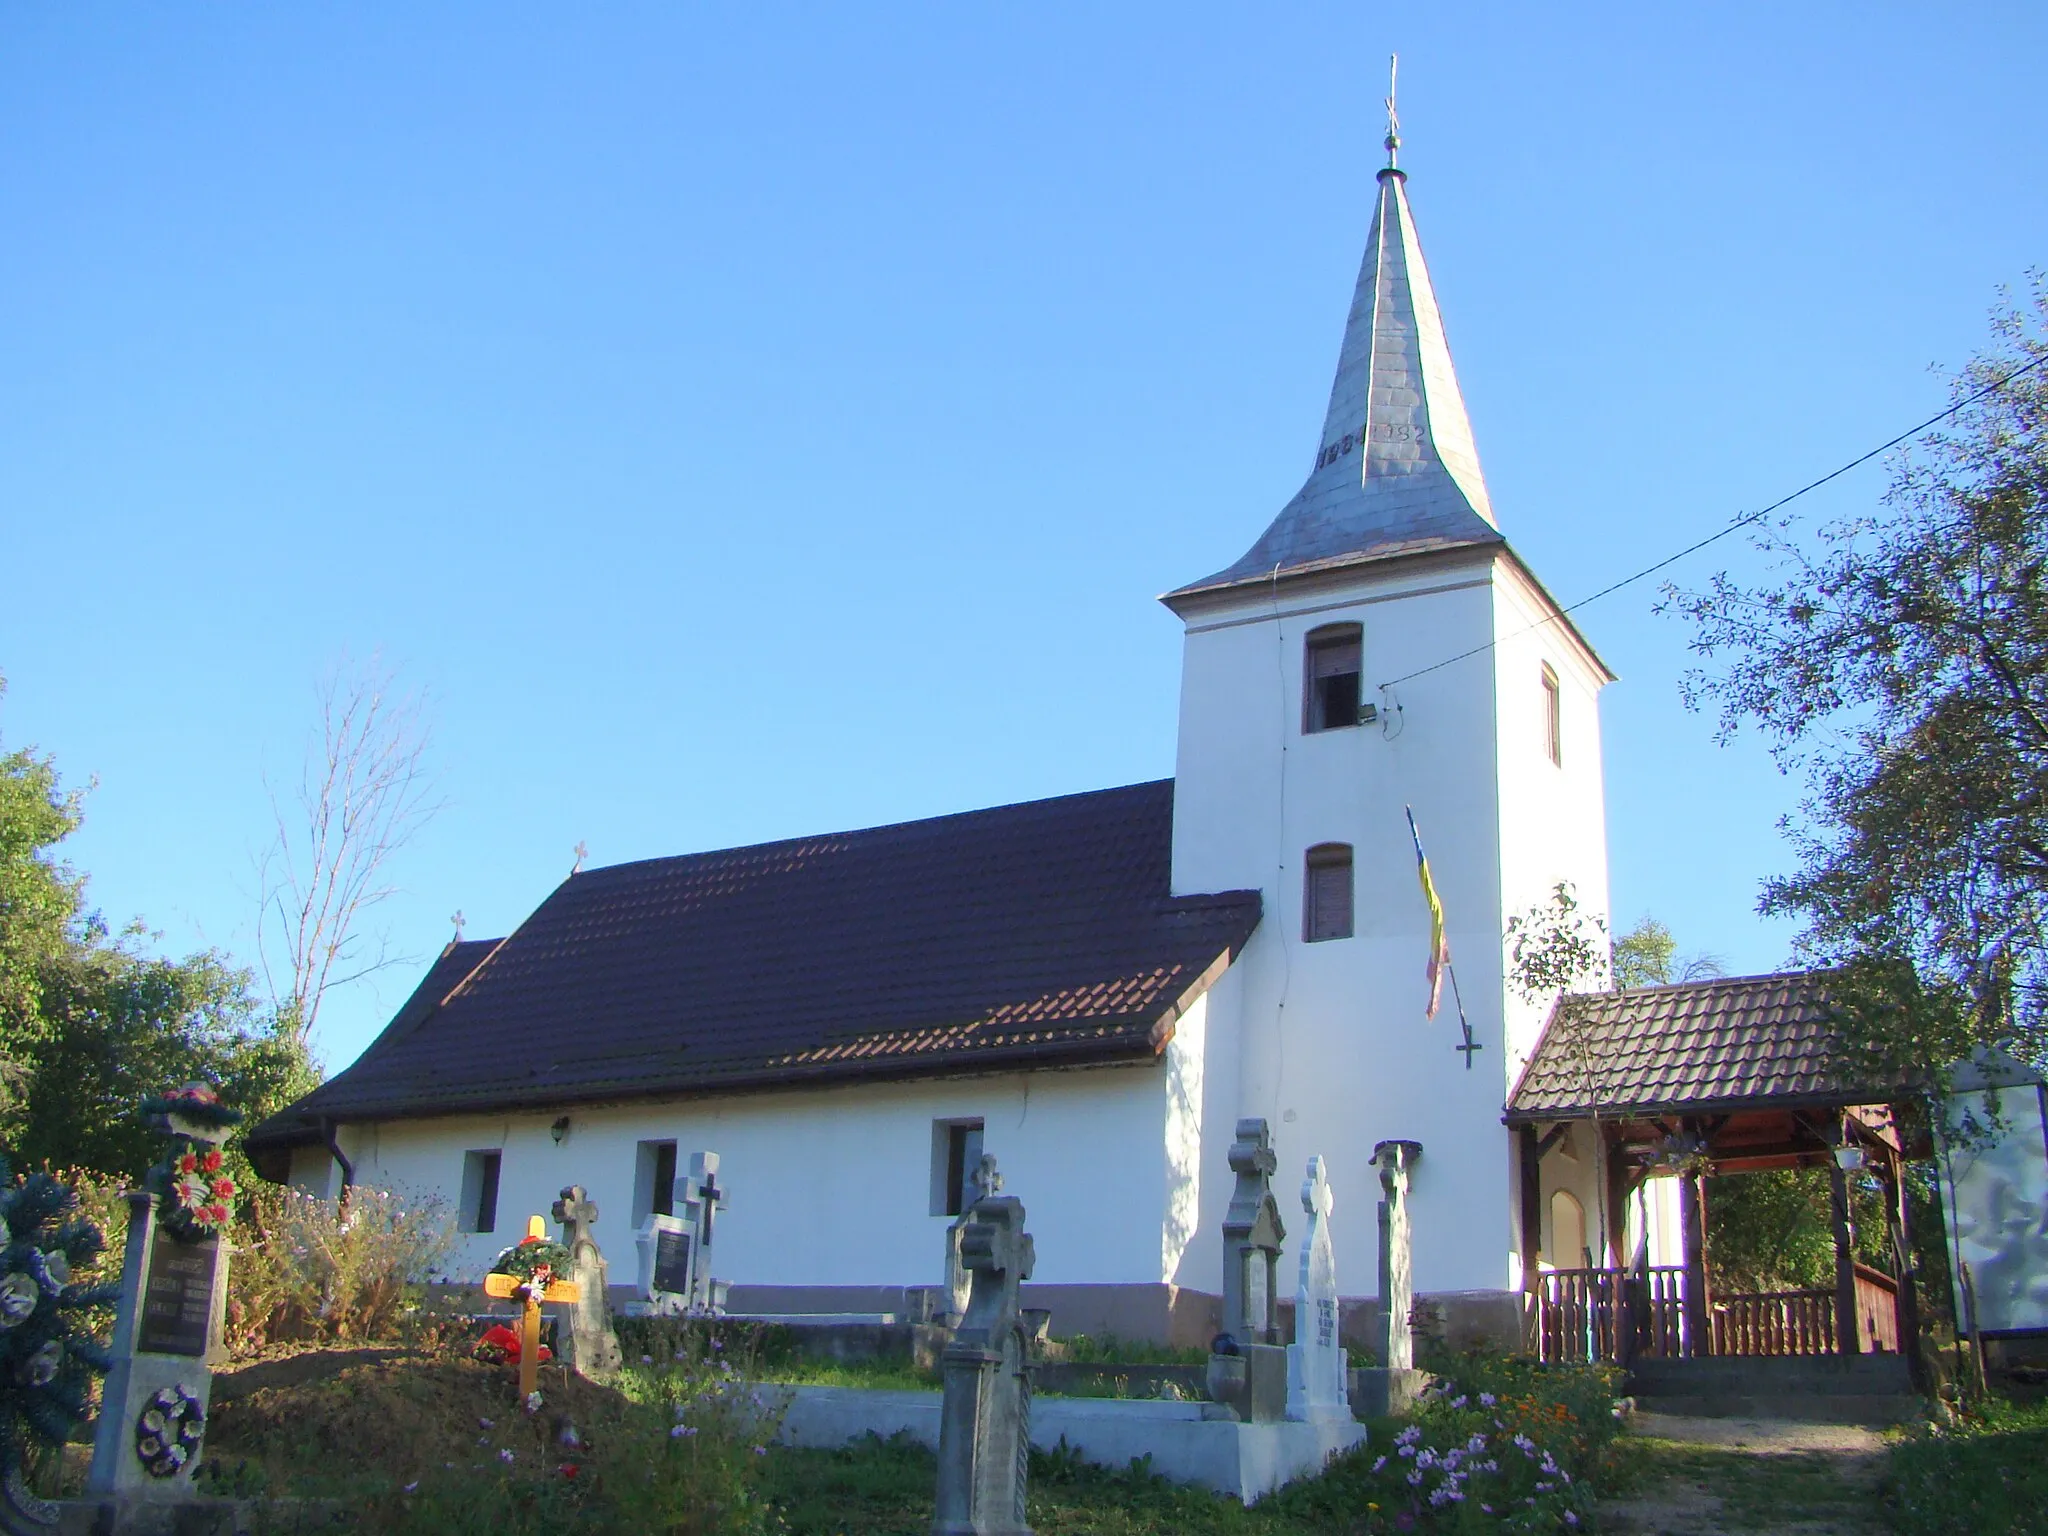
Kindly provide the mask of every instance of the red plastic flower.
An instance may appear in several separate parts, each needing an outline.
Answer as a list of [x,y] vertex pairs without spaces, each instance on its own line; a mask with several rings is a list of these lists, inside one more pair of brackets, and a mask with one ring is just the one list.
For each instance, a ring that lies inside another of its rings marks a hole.
[[177,1166],[180,1173],[190,1174],[198,1171],[198,1159],[195,1155],[187,1153],[181,1156]]
[[212,1150],[203,1155],[200,1166],[201,1170],[208,1173],[218,1172],[222,1164],[222,1154],[217,1150]]
[[227,1177],[221,1177],[214,1180],[211,1187],[213,1195],[218,1199],[224,1201],[232,1198],[236,1192],[236,1186],[233,1180]]
[[580,1468],[575,1464],[564,1464],[560,1469],[563,1477],[567,1479],[573,1479],[578,1475]]

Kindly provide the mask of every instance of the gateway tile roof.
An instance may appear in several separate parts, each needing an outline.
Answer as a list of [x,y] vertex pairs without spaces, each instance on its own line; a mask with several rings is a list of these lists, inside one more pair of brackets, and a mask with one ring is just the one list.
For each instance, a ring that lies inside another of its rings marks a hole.
[[878,828],[589,870],[571,876],[506,940],[452,945],[380,1037],[356,1063],[251,1135],[257,1146],[310,1139],[320,1119],[363,1120],[832,1080],[1150,1057],[1164,1047],[1179,1013],[1238,951],[1260,919],[1256,891],[1173,898],[1169,882],[1174,784],[1168,780]]
[[[1710,980],[1561,999],[1507,1103],[1508,1122],[1583,1116],[1597,1107],[1601,1115],[1887,1102],[1896,1090],[1864,1082],[1840,1044],[1826,992],[1827,972],[1793,972]],[[1569,1004],[1573,1024],[1559,1024]]]

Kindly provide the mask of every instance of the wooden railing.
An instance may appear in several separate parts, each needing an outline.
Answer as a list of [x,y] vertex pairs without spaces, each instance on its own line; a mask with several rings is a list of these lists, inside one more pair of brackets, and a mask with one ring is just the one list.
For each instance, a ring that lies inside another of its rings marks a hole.
[[1824,1355],[1836,1352],[1835,1297],[1831,1290],[1813,1289],[1781,1292],[1714,1295],[1710,1312],[1711,1353],[1718,1355],[1763,1356]]
[[1860,1348],[1865,1353],[1899,1353],[1897,1283],[1893,1278],[1859,1263],[1855,1267],[1858,1329]]
[[1645,1270],[1582,1269],[1544,1271],[1538,1278],[1536,1343],[1539,1359],[1575,1363],[1682,1353],[1682,1268],[1658,1267]]
[[[1684,1316],[1684,1269],[1674,1266],[1633,1270],[1585,1269],[1545,1271],[1539,1275],[1535,1301],[1535,1345],[1541,1360],[1568,1363],[1686,1355]],[[1746,1356],[1826,1355],[1837,1351],[1836,1298],[1832,1288],[1776,1292],[1712,1295],[1707,1338],[1697,1342],[1699,1354]],[[1897,1352],[1896,1283],[1880,1272],[1858,1264],[1856,1274],[1858,1344],[1863,1352]]]

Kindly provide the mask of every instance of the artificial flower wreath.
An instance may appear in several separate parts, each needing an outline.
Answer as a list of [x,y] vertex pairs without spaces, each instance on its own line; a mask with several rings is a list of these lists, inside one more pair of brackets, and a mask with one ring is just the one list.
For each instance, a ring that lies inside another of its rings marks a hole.
[[492,1272],[514,1276],[544,1294],[547,1286],[557,1277],[566,1277],[571,1267],[572,1259],[568,1248],[548,1238],[531,1236],[502,1251],[492,1265]]
[[198,1452],[205,1428],[205,1411],[195,1394],[181,1383],[158,1390],[138,1418],[135,1433],[136,1455],[152,1477],[167,1478],[181,1472]]
[[159,1221],[178,1241],[190,1243],[218,1236],[232,1218],[239,1186],[224,1170],[216,1136],[196,1135],[183,1127],[198,1126],[204,1131],[224,1132],[242,1118],[240,1112],[221,1104],[215,1090],[198,1082],[145,1101],[143,1107],[152,1122],[172,1131],[173,1139],[164,1159],[151,1169],[145,1185],[159,1194]]

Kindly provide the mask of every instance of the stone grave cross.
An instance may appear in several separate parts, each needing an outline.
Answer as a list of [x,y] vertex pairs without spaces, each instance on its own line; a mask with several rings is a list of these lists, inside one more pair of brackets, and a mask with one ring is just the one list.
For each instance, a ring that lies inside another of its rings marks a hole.
[[1376,1144],[1371,1160],[1378,1167],[1383,1196],[1378,1207],[1380,1247],[1379,1297],[1382,1366],[1391,1371],[1412,1369],[1414,1362],[1412,1320],[1412,1267],[1408,1202],[1410,1172],[1423,1151],[1419,1142],[1391,1139]]
[[579,1375],[594,1381],[606,1381],[616,1376],[624,1360],[610,1314],[607,1264],[590,1232],[600,1212],[583,1187],[574,1185],[564,1188],[550,1211],[563,1230],[563,1244],[571,1255],[570,1278],[579,1290],[570,1318],[571,1327],[559,1353],[564,1362]]
[[1349,1419],[1348,1354],[1339,1344],[1340,1316],[1330,1217],[1335,1203],[1321,1156],[1311,1157],[1300,1196],[1309,1220],[1302,1247],[1295,1301],[1295,1342],[1289,1346],[1287,1418],[1295,1420]]
[[694,1229],[694,1252],[691,1259],[692,1277],[690,1305],[698,1310],[715,1311],[721,1304],[710,1272],[716,1213],[725,1208],[727,1192],[717,1184],[720,1155],[712,1151],[692,1154],[690,1170],[685,1186],[684,1212]]
[[946,1289],[948,1321],[956,1325],[965,1316],[970,1290],[970,1276],[961,1259],[961,1242],[963,1230],[972,1217],[975,1206],[981,1201],[999,1194],[1004,1184],[994,1155],[984,1152],[968,1176],[975,1195],[948,1226],[946,1234]]
[[1277,1164],[1266,1119],[1248,1118],[1237,1121],[1235,1139],[1227,1158],[1237,1180],[1223,1223],[1226,1255],[1223,1328],[1241,1344],[1278,1345],[1276,1284],[1278,1260],[1285,1233],[1269,1183]]
[[965,1313],[940,1358],[944,1384],[933,1536],[1030,1536],[1025,1506],[1030,1440],[1029,1345],[1019,1305],[1019,1287],[1034,1271],[1036,1245],[1024,1229],[1025,1209],[1017,1198],[990,1194],[976,1201],[962,1230],[961,1257],[972,1282]]
[[[485,1294],[495,1299],[512,1299],[522,1302],[520,1329],[519,1392],[523,1401],[537,1390],[537,1373],[540,1342],[540,1307],[542,1302],[577,1302],[581,1296],[581,1287],[573,1280],[550,1278],[543,1291],[518,1275],[494,1272],[485,1275]],[[546,1239],[546,1223],[540,1215],[529,1218],[528,1238]]]

